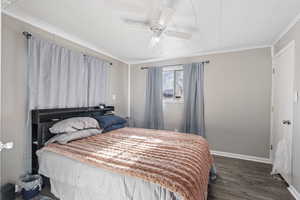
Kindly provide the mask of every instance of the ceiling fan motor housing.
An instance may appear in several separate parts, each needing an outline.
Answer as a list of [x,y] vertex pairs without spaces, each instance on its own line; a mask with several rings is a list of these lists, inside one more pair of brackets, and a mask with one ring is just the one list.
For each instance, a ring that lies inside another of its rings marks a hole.
[[156,36],[160,36],[165,29],[166,27],[163,26],[157,23],[155,24],[151,24],[150,29],[154,34]]

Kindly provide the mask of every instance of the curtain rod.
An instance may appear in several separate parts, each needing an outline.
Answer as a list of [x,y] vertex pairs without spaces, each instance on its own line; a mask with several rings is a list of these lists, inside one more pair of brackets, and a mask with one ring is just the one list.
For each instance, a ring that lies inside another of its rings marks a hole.
[[[160,67],[165,67],[172,66],[183,65],[187,63],[182,63],[184,64],[172,64],[157,66]],[[200,62],[203,64],[208,64],[211,62],[208,60]],[[142,70],[149,69],[149,67],[141,67]]]
[[[28,39],[30,39],[32,36],[32,34],[26,31],[25,30],[22,34]],[[114,64],[111,62],[108,63],[112,66]],[[82,55],[86,56],[88,55],[84,54]]]

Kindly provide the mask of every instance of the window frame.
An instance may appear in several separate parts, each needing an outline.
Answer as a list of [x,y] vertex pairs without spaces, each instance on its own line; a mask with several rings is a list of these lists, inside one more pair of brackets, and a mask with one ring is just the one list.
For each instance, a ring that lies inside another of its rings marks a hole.
[[174,77],[173,84],[173,97],[171,98],[165,98],[163,95],[163,103],[184,103],[184,101],[183,92],[181,98],[176,98],[176,88],[177,88],[176,84],[177,78],[177,73],[175,72],[182,71],[183,74],[183,66],[181,65],[175,65],[173,66],[165,67],[163,68],[163,72],[168,71],[172,71]]

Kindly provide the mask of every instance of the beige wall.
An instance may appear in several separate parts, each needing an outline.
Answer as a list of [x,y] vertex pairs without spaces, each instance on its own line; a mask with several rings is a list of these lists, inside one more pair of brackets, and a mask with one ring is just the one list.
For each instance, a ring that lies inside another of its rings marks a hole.
[[[145,92],[145,88],[146,70],[141,70],[140,66],[154,66],[168,64],[186,63],[202,61],[208,59],[211,63],[205,66],[205,122],[207,137],[212,149],[227,152],[269,158],[270,128],[270,110],[271,88],[271,53],[270,48],[263,48],[237,52],[187,58],[176,59],[160,62],[131,66],[131,113],[137,127],[143,127]],[[183,104],[164,104],[165,127],[172,130],[180,128]]]
[[[300,104],[298,104],[300,103],[294,104],[294,115],[293,136],[293,167],[292,165],[293,170],[292,175],[293,173],[292,182],[293,186],[300,192],[300,170],[299,172],[300,166],[300,145],[299,147],[300,139]],[[298,21],[298,23],[285,35],[274,45],[274,52],[275,54],[286,45],[290,42],[294,40],[295,40],[296,45],[296,50],[295,55],[296,59],[295,61],[296,65],[295,70],[295,89],[296,91],[300,91],[300,21]]]
[[[75,44],[71,42],[53,35],[4,15],[2,17],[2,70],[2,110],[1,114],[2,120],[2,136],[1,140],[6,141],[13,141],[15,145],[13,150],[2,152],[1,165],[2,174],[4,175],[2,183],[9,181],[15,182],[24,171],[24,163],[23,152],[25,148],[24,146],[25,115],[25,79],[26,57],[26,42],[25,38],[22,34],[23,31],[27,31],[53,41],[63,46],[105,59],[106,59],[113,63],[110,73],[110,91],[107,101],[116,106],[116,113],[122,116],[127,116],[128,96],[128,65]],[[117,97],[115,101],[111,100],[114,93]]]

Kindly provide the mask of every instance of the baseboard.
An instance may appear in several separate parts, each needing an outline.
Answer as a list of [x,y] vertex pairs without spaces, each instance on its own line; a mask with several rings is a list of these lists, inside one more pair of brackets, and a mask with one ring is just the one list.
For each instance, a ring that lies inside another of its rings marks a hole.
[[212,154],[215,155],[226,157],[239,159],[251,161],[263,163],[272,164],[271,160],[269,158],[265,158],[261,157],[251,156],[239,154],[225,152],[219,151],[211,151]]
[[293,196],[296,200],[300,200],[300,193],[295,189],[297,188],[294,188],[291,184],[288,188],[289,191]]

